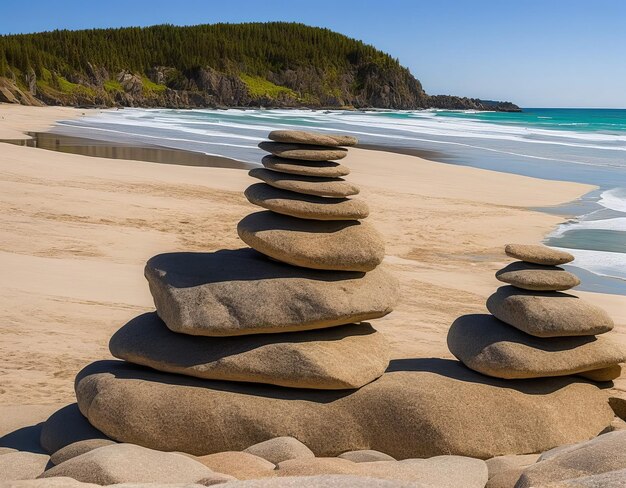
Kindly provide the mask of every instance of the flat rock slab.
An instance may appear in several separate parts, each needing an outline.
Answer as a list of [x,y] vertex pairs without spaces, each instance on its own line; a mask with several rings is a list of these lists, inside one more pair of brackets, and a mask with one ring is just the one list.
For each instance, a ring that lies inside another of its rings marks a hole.
[[468,367],[481,373],[494,377],[510,379],[533,378],[568,375],[610,367],[626,360],[626,355],[620,346],[604,336],[545,338],[538,338],[524,333],[487,314],[473,314],[459,317],[452,325],[448,333],[447,343],[451,352]]
[[114,334],[109,344],[111,354],[117,358],[165,372],[182,374],[199,378],[272,384],[294,388],[345,389],[358,388],[374,380],[383,374],[389,363],[389,353],[386,338],[367,323],[346,325],[324,329],[276,334],[258,334],[241,337],[199,337],[171,332],[155,313],[146,313],[133,319]]
[[502,321],[532,335],[539,337],[579,336],[602,334],[612,330],[614,326],[613,321],[603,309],[572,295],[558,292],[530,292],[511,286],[500,288],[488,298],[486,305],[489,312]]
[[290,264],[307,268],[342,271],[355,271],[366,272],[371,271],[381,264],[385,253],[385,246],[383,238],[373,227],[366,223],[358,221],[325,221],[305,220],[264,211],[251,214],[245,217],[238,223],[237,230],[239,236],[248,246],[276,260]]
[[244,192],[247,199],[252,203],[277,213],[299,218],[317,220],[357,220],[366,218],[369,214],[369,208],[365,200],[342,198],[330,198],[307,195],[273,187],[264,183],[250,185]]
[[510,264],[496,273],[496,278],[501,281],[522,289],[537,291],[564,291],[579,285],[580,281],[578,277],[571,273],[561,268],[554,266],[545,266],[520,262],[515,262]]
[[267,184],[274,187],[298,193],[323,197],[342,198],[358,194],[359,188],[341,178],[325,178],[282,173],[261,168],[255,168],[249,171],[250,176],[261,180]]
[[131,444],[114,444],[96,449],[68,460],[42,473],[41,478],[48,478],[61,476],[69,477],[82,482],[109,485],[117,483],[142,482],[177,483],[183,482],[192,483],[211,476],[214,472],[205,466],[189,457],[184,455],[158,451]]
[[[454,360],[417,359],[392,361],[388,372],[379,379],[353,392],[290,389],[270,386],[203,380],[155,372],[119,361],[101,361],[88,366],[77,376],[76,391],[80,408],[95,426],[115,439],[167,451],[180,451],[198,455],[244,449],[253,444],[279,436],[289,436],[299,439],[318,456],[335,456],[350,450],[372,449],[387,453],[397,459],[453,454],[488,459],[497,455],[544,451],[556,446],[588,439],[602,431],[614,418],[605,393],[593,385],[570,377],[513,382],[489,378],[469,370]],[[458,425],[471,425],[472,429],[459,429]]]
[[398,281],[381,267],[368,273],[319,271],[291,266],[271,260],[251,249],[217,251],[213,253],[172,253],[155,256],[148,261],[145,271],[159,316],[172,331],[194,335],[227,336],[317,329],[382,317],[392,311],[399,293]]
[[306,176],[333,178],[347,176],[350,172],[349,168],[338,163],[330,161],[325,161],[317,162],[311,161],[293,160],[281,158],[274,156],[265,156],[261,161],[264,167],[270,170],[283,173]]
[[582,477],[596,475],[622,469],[626,466],[626,431],[618,431],[602,435],[592,440],[575,445],[556,453],[548,459],[539,462],[525,469],[516,485],[516,488],[526,488],[542,486],[553,486],[547,484]]
[[315,457],[314,453],[305,445],[293,437],[284,436],[278,437],[252,445],[243,451],[260,457],[276,465],[281,462],[293,459],[305,459]]
[[355,146],[359,140],[353,136],[338,134],[291,130],[276,130],[269,133],[268,138],[275,142],[329,146]]
[[291,159],[315,161],[340,160],[347,156],[347,150],[338,147],[299,144],[275,142],[269,142],[265,141],[258,144],[259,148],[276,156]]
[[543,265],[557,265],[569,263],[574,260],[574,256],[569,253],[551,248],[547,246],[541,245],[513,244],[506,244],[505,249],[506,255],[525,262]]

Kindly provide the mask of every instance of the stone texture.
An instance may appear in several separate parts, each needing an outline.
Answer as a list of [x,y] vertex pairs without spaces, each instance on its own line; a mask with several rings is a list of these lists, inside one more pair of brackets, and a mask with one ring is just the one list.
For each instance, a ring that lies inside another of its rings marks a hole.
[[604,429],[601,433],[601,435],[606,433],[623,430],[626,430],[626,422],[619,417],[615,416],[612,421],[607,428]]
[[355,451],[348,451],[339,455],[338,457],[344,459],[348,460],[355,463],[369,462],[386,461],[396,461],[393,457],[381,452],[373,450],[357,450]]
[[587,379],[594,381],[600,382],[604,382],[611,381],[620,377],[622,369],[620,365],[613,365],[606,368],[582,372],[577,374],[580,376]]
[[305,220],[276,214],[267,211],[250,214],[243,218],[237,226],[238,235],[250,247],[274,259],[290,264],[307,268],[346,271],[371,271],[382,262],[385,252],[384,239],[370,224],[357,221],[321,221]]
[[[553,447],[590,438],[604,429],[614,417],[604,393],[592,384],[576,381],[571,377],[513,382],[489,378],[471,371],[452,360],[417,359],[392,361],[388,374],[354,392],[291,389],[271,386],[203,380],[155,372],[116,361],[97,362],[84,369],[77,378],[76,391],[81,409],[94,425],[119,441],[136,443],[156,449],[186,452],[197,455],[244,449],[253,444],[279,436],[296,437],[318,456],[336,456],[348,450],[372,449],[387,453],[397,459],[432,456],[450,453],[479,458],[544,451]],[[458,425],[471,425],[472,429],[459,429]]]
[[247,199],[254,204],[280,214],[306,219],[321,220],[357,220],[366,218],[369,214],[369,208],[366,202],[360,199],[337,198],[329,198],[303,194],[279,189],[263,183],[250,185],[244,192]]
[[291,130],[277,130],[270,132],[268,138],[273,141],[283,143],[304,144],[327,146],[353,146],[357,144],[358,140],[356,137],[338,134]]
[[199,462],[216,472],[229,475],[239,479],[250,479],[259,478],[272,475],[276,466],[272,463],[258,456],[249,453],[237,451],[229,451],[207,455],[197,458]]
[[447,343],[450,351],[469,368],[490,376],[509,379],[532,378],[567,375],[604,368],[624,361],[626,357],[620,346],[604,336],[545,338],[536,338],[507,325],[490,315],[482,314],[460,316],[452,325],[448,333]]
[[525,469],[516,485],[516,488],[528,488],[538,486],[543,486],[549,483],[599,474],[622,469],[626,466],[626,431],[617,431],[602,435],[589,441],[581,443],[566,450],[558,452],[548,459],[539,462]]
[[[102,485],[81,482],[68,477],[55,477],[53,478],[47,478],[7,482],[0,482],[0,488],[101,488]],[[213,473],[210,478],[204,479],[199,483],[126,483],[111,485],[116,488],[203,488],[207,486],[212,486],[233,480],[234,478],[217,473]]]
[[520,262],[515,262],[510,264],[496,273],[496,278],[500,281],[510,284],[518,288],[536,291],[561,291],[570,289],[580,284],[580,280],[573,274],[561,268],[554,266],[544,266]]
[[277,476],[309,476],[323,474],[344,474],[419,483],[428,486],[434,486],[442,488],[483,488],[487,481],[487,468],[484,461],[460,456],[438,456],[427,459],[409,459],[402,461],[385,461],[354,463],[341,458],[317,458],[301,460],[292,460],[279,463],[276,473]]
[[44,454],[33,453],[25,451],[19,451],[17,452],[7,453],[0,456],[0,481],[24,480],[37,478],[45,470],[50,458],[48,455]]
[[626,420],[626,392],[619,390],[610,390],[609,397],[609,403],[616,416],[620,417],[621,419]]
[[495,476],[512,469],[519,468],[524,468],[537,462],[540,454],[527,454],[525,455],[511,455],[499,456],[486,460],[488,471],[488,475],[490,479]]
[[323,146],[274,142],[262,141],[257,147],[276,156],[288,159],[292,159],[312,161],[340,160],[347,156],[347,150],[339,147]]
[[169,483],[195,482],[201,479],[210,477],[213,473],[210,469],[189,457],[177,454],[162,452],[131,444],[114,444],[93,450],[64,462],[46,471],[40,477],[45,478],[61,476],[69,477],[83,482],[104,485],[119,483],[135,482],[144,483],[150,482]]
[[389,364],[389,353],[386,338],[367,323],[346,325],[318,330],[275,334],[259,334],[242,337],[197,337],[171,332],[155,313],[147,313],[133,319],[114,334],[109,344],[111,354],[117,358],[165,372],[182,374],[207,379],[264,383],[296,388],[339,389],[359,388],[382,375]]
[[338,163],[330,161],[324,161],[316,162],[286,159],[273,156],[265,156],[261,162],[266,169],[282,173],[306,176],[329,178],[334,178],[348,175],[350,172],[349,168]]
[[505,252],[508,256],[530,263],[542,265],[557,265],[569,263],[574,260],[574,256],[569,253],[551,248],[543,245],[511,244],[505,245]]
[[8,454],[10,453],[17,452],[18,450],[13,448],[5,447],[0,447],[0,455]]
[[283,461],[294,459],[302,459],[311,458],[315,456],[313,452],[308,447],[298,440],[292,437],[285,436],[278,437],[252,445],[243,451],[262,458],[276,465]]
[[[194,335],[223,336],[316,329],[378,318],[390,313],[397,300],[399,289],[397,279],[380,267],[368,273],[321,271],[294,267],[271,260],[251,249],[217,251],[213,253],[174,253],[158,255],[148,261],[145,272],[158,314],[172,331]],[[250,297],[262,297],[262,300],[251,300]]]
[[626,485],[626,469],[619,469],[621,470],[610,471],[605,473],[566,480],[541,485],[541,488],[624,488]]
[[64,447],[53,453],[50,459],[52,464],[57,465],[70,459],[85,453],[104,446],[114,444],[115,442],[109,439],[86,439],[88,440],[79,441]]
[[0,488],[100,488],[100,485],[89,483],[83,483],[68,477],[56,477],[54,478],[23,480],[4,482],[0,482]]
[[282,173],[260,168],[255,168],[249,171],[250,176],[261,180],[267,184],[273,187],[298,193],[323,197],[342,198],[358,194],[359,188],[341,178],[323,178],[311,176],[305,176]]
[[522,473],[525,468],[520,467],[518,468],[511,468],[501,472],[491,477],[485,486],[485,488],[514,488]]
[[64,447],[79,441],[91,439],[108,439],[106,435],[94,428],[80,412],[76,403],[73,403],[59,410],[50,416],[43,424],[40,437],[40,444],[48,453],[52,454]]
[[572,295],[558,292],[530,292],[511,286],[506,286],[500,288],[488,298],[486,305],[489,312],[502,321],[534,336],[543,337],[577,336],[601,334],[612,330],[614,325],[613,321],[603,309]]
[[266,479],[241,481],[227,484],[223,488],[329,488],[430,488],[434,487],[416,483],[386,480],[346,475],[320,475],[322,476],[302,477],[290,477]]

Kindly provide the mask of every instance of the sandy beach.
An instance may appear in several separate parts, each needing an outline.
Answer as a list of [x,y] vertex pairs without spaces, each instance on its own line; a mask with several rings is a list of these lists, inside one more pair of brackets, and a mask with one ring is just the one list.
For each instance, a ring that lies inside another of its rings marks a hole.
[[[0,318],[0,402],[1,406],[66,404],[74,401],[73,384],[75,374],[90,361],[110,357],[107,346],[110,335],[135,315],[154,309],[143,273],[144,261],[157,253],[185,250],[206,251],[244,246],[237,236],[236,224],[243,216],[256,210],[241,193],[252,181],[245,170],[182,166],[81,156],[1,143],[0,148]],[[455,318],[463,314],[483,311],[485,299],[500,285],[493,273],[509,260],[501,250],[507,242],[537,243],[564,218],[528,210],[572,201],[594,188],[588,185],[543,180],[433,162],[413,156],[356,149],[343,161],[352,169],[351,181],[360,186],[373,211],[369,220],[385,235],[387,247],[386,263],[401,281],[402,296],[396,311],[376,323],[391,342],[395,358],[424,357],[451,357],[446,346],[446,331]],[[0,105],[0,139],[23,138],[23,131],[40,130],[60,119],[81,116],[86,110]],[[617,323],[613,336],[626,346],[626,296],[579,293],[607,310]]]

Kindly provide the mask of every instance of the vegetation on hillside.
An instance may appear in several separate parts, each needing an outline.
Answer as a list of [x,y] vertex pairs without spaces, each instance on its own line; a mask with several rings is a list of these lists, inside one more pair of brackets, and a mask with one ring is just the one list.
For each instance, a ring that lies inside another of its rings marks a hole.
[[[436,100],[426,95],[420,83],[397,60],[371,46],[326,29],[291,23],[220,24],[183,27],[161,25],[143,28],[96,29],[76,31],[59,30],[34,34],[0,36],[0,78],[16,100],[27,103],[19,97],[30,95],[50,104],[69,104],[173,106],[285,106],[372,107],[405,109],[431,107]],[[480,101],[446,97],[446,104],[461,108],[480,108]],[[0,99],[9,97],[5,90],[0,90]]]

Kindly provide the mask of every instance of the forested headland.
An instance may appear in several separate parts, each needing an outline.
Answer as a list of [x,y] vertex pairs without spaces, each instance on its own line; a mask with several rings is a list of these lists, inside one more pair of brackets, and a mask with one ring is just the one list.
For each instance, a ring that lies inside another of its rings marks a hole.
[[76,31],[60,30],[40,33],[0,36],[0,101],[35,105],[40,104],[86,106],[127,106],[183,108],[198,107],[245,107],[378,108],[401,109],[435,108],[493,110],[520,110],[514,104],[507,102],[491,102],[445,95],[429,96],[415,77],[395,59],[371,46],[329,30],[292,23],[260,23],[199,25],[186,27],[163,25],[141,28],[95,29]]

